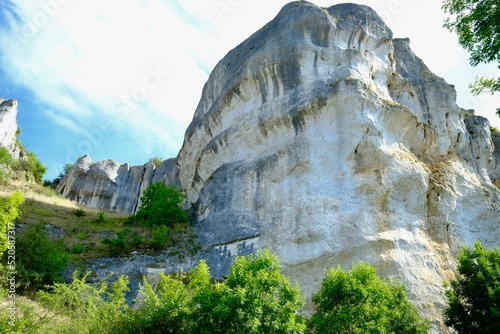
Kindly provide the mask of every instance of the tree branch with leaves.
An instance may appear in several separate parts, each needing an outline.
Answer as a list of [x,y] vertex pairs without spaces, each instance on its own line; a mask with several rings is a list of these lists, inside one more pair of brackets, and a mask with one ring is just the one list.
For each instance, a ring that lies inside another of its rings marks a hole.
[[[481,63],[497,63],[497,66],[500,70],[500,4],[498,0],[445,0],[442,7],[444,11],[452,16],[446,19],[444,26],[445,27],[458,35],[460,45],[470,53],[470,65],[475,66]],[[474,95],[484,92],[493,94],[500,91],[500,78],[494,78],[476,77],[476,81],[468,86]],[[500,108],[496,108],[496,112],[500,117]]]

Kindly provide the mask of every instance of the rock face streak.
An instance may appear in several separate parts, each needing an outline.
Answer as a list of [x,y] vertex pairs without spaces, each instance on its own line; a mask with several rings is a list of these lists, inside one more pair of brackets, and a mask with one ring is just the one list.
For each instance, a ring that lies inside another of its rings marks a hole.
[[218,245],[219,252],[244,253],[255,248],[270,247],[280,256],[289,275],[300,283],[307,297],[318,289],[325,269],[340,264],[347,268],[354,262],[365,261],[377,266],[381,274],[399,277],[408,285],[412,298],[422,313],[433,321],[433,332],[445,331],[440,319],[445,300],[442,287],[443,279],[450,278],[458,248],[479,239],[489,247],[498,244],[500,233],[498,227],[499,191],[490,181],[488,166],[493,150],[487,120],[477,117],[465,117],[466,112],[457,106],[455,89],[441,78],[433,74],[411,50],[408,39],[393,39],[392,32],[372,9],[365,6],[343,4],[324,9],[306,2],[292,2],[284,7],[277,17],[228,54],[214,69],[207,83],[177,160],[180,185],[187,193],[187,206],[193,211],[198,233],[205,245]]
[[152,164],[133,168],[106,161],[93,165],[86,156],[61,183],[60,191],[73,198],[80,192],[94,206],[133,212],[137,206],[137,196],[154,178],[180,187],[187,195],[186,207],[191,211],[198,235],[207,249],[206,258],[215,275],[223,275],[234,255],[269,246],[281,257],[286,273],[299,283],[308,298],[318,289],[326,268],[342,265],[348,269],[353,262],[364,261],[376,265],[381,275],[399,277],[408,285],[411,298],[426,317],[433,321],[433,332],[445,332],[440,315],[444,305],[443,280],[451,277],[458,249],[479,239],[487,246],[497,245],[500,235],[498,220],[500,193],[490,180],[500,178],[500,156],[492,159],[493,147],[487,119],[471,115],[457,106],[455,89],[433,73],[411,50],[409,39],[394,39],[391,31],[373,10],[365,6],[346,4],[320,8],[310,3],[294,1],[283,8],[275,19],[227,54],[214,69],[206,85],[178,157],[165,163],[161,172],[153,172]]

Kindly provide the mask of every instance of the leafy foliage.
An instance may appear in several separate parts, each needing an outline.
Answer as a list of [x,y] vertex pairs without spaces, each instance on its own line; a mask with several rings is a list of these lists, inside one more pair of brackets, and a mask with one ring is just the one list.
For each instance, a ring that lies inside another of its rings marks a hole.
[[133,232],[130,228],[126,227],[121,230],[123,231],[118,232],[116,238],[103,238],[101,241],[104,245],[108,246],[110,253],[114,255],[118,255],[130,250],[135,247],[141,244],[143,241],[139,234],[137,232]]
[[305,328],[296,312],[304,305],[298,286],[292,286],[286,277],[281,274],[281,267],[277,258],[268,251],[264,251],[245,257],[238,257],[231,268],[231,272],[226,282],[211,282],[209,268],[203,260],[186,276],[180,275],[174,278],[163,274],[156,295],[152,290],[148,283],[144,280],[144,302],[141,308],[128,314],[127,321],[122,322],[119,332],[126,333],[271,333],[303,333]]
[[67,265],[67,255],[64,244],[59,240],[52,240],[48,237],[46,228],[42,222],[34,225],[29,225],[18,237],[16,241],[16,258],[17,260],[16,267],[18,274],[18,283],[19,285],[18,292],[32,293],[41,289],[47,285],[51,285],[55,282],[62,282],[64,278],[62,274]]
[[156,294],[145,279],[143,290],[144,301],[141,307],[136,310],[130,310],[119,324],[116,324],[112,332],[125,333],[149,333],[153,334],[172,333],[189,333],[189,323],[190,305],[189,307],[190,294],[187,287],[183,281],[185,276],[179,274],[176,278],[161,274],[161,278]]
[[498,27],[500,24],[500,8],[497,1],[493,0],[446,0],[443,5],[443,9],[448,13],[455,16],[453,21],[449,17],[445,23],[445,27],[452,31],[456,32],[459,38],[459,42],[471,55],[470,63],[474,66],[482,62],[486,63],[494,61],[500,62],[500,31]]
[[2,147],[1,149],[0,147],[0,184],[8,184],[9,175],[8,171],[11,165],[12,165],[13,159],[10,153],[6,148]]
[[195,304],[199,306],[195,309],[194,318],[197,319],[194,332],[199,333],[304,333],[305,326],[297,315],[297,311],[305,304],[301,298],[299,286],[290,284],[288,279],[281,272],[281,266],[277,257],[266,250],[244,257],[237,257],[226,282],[209,285],[209,272],[203,263],[197,267],[192,275],[194,278],[191,283],[192,289],[198,292],[194,299]]
[[464,246],[459,255],[459,261],[457,277],[451,281],[446,292],[448,300],[448,305],[445,310],[445,321],[447,325],[452,327],[459,333],[500,333],[500,251],[497,247],[491,250],[486,250],[478,240],[474,245],[474,251]]
[[73,210],[73,214],[77,217],[82,217],[86,216],[86,214],[85,210],[84,210],[80,208]]
[[8,235],[15,236],[8,232],[9,228],[12,228],[15,221],[20,215],[19,207],[24,201],[24,195],[20,192],[14,192],[7,198],[0,198],[0,257],[9,246]]
[[105,212],[103,211],[99,211],[97,214],[97,218],[92,221],[93,223],[100,224],[105,222]]
[[[482,63],[496,62],[500,69],[500,6],[497,0],[445,0],[443,6],[444,11],[454,16],[452,21],[451,17],[446,20],[444,26],[450,30],[456,32],[459,39],[459,43],[471,54],[470,61],[471,65],[475,66]],[[492,93],[500,90],[500,78],[492,79],[482,77],[478,77],[474,84],[470,85],[471,91],[476,95],[483,91],[488,91]],[[500,115],[500,108],[498,108],[496,113]]]
[[188,220],[188,216],[186,211],[182,207],[185,197],[185,195],[177,190],[175,186],[167,186],[163,183],[159,182],[149,186],[144,192],[141,198],[141,205],[134,219],[137,222],[148,227],[163,225],[172,226],[177,223],[186,223]]
[[158,167],[161,163],[164,160],[161,158],[162,157],[156,156],[151,158],[150,157],[149,162],[153,163],[155,167]]
[[163,225],[159,225],[161,226],[154,227],[152,230],[152,236],[151,245],[153,248],[157,250],[161,250],[166,248],[171,245],[171,228],[167,226]]
[[0,164],[8,166],[12,165],[13,159],[9,151],[4,147],[0,148]]
[[38,159],[34,153],[29,152],[24,159],[18,159],[14,165],[14,169],[16,170],[25,172],[26,180],[32,180],[38,183],[42,183],[43,175],[46,173],[47,169]]
[[360,263],[355,265],[350,272],[346,272],[339,266],[336,270],[332,268],[322,282],[322,286],[319,292],[313,297],[313,301],[318,304],[317,312],[312,316],[312,327],[316,333],[427,333],[430,325],[418,315],[413,305],[409,303],[405,289],[401,283],[384,281],[377,275],[376,268],[368,264]]
[[58,178],[62,179],[65,176],[69,173],[73,166],[73,164],[69,163],[67,163],[63,166],[63,170],[59,173]]
[[50,290],[46,292],[42,291],[38,293],[38,299],[41,304],[49,309],[58,318],[52,323],[57,324],[50,333],[108,333],[110,328],[123,317],[123,312],[128,309],[126,302],[125,294],[129,291],[129,279],[125,276],[121,276],[109,287],[107,281],[108,277],[93,285],[86,283],[88,273],[79,279],[77,271],[73,275],[73,281],[69,284],[57,283],[52,286]]

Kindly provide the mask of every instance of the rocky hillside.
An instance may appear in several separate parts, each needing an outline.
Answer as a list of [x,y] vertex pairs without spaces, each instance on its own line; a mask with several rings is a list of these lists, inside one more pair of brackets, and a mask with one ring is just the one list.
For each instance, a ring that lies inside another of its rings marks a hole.
[[274,19],[225,56],[210,75],[178,156],[155,171],[151,165],[131,167],[110,161],[92,163],[88,157],[82,157],[58,187],[70,199],[80,194],[88,205],[133,212],[146,185],[157,180],[178,185],[187,195],[186,207],[190,209],[197,232],[205,247],[207,261],[216,274],[223,275],[234,254],[245,254],[267,246],[281,256],[287,275],[299,283],[308,298],[318,289],[325,269],[341,264],[347,269],[353,262],[364,261],[376,265],[382,275],[398,277],[409,287],[411,298],[423,314],[433,322],[433,332],[447,332],[441,321],[441,309],[445,302],[442,283],[452,275],[458,250],[478,239],[487,246],[497,245],[500,235],[498,216],[500,193],[491,180],[500,176],[487,120],[457,106],[455,89],[431,71],[412,51],[409,39],[394,39],[391,31],[374,11],[364,5],[344,4],[321,8],[307,2],[294,1],[284,7]]

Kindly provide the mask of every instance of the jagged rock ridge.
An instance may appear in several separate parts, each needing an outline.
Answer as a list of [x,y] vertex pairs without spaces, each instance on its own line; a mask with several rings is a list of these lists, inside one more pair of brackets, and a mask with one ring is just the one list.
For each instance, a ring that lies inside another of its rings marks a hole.
[[170,184],[176,184],[176,167],[174,159],[165,160],[156,167],[151,161],[141,166],[131,166],[127,164],[121,164],[113,160],[107,160],[99,162],[93,162],[89,156],[85,155],[77,160],[66,176],[65,175],[56,188],[59,193],[68,198],[90,207],[112,210],[127,213],[135,213],[140,204],[140,199],[144,190],[152,183],[163,182]]
[[[190,209],[197,232],[207,251],[206,259],[215,275],[223,275],[234,255],[269,246],[281,257],[287,274],[299,283],[308,298],[318,289],[325,269],[341,264],[347,269],[353,262],[364,261],[376,265],[382,275],[399,277],[408,285],[411,298],[422,314],[433,322],[433,332],[446,332],[440,313],[445,301],[442,284],[452,274],[459,248],[478,239],[488,246],[497,245],[499,239],[498,218],[500,193],[490,180],[499,176],[487,119],[470,115],[457,106],[455,89],[430,71],[411,50],[409,40],[393,38],[392,32],[372,9],[362,5],[344,4],[321,8],[307,2],[290,2],[273,20],[226,55],[214,69],[208,80],[178,156],[172,163],[175,171],[167,182],[177,184],[187,195],[186,207]],[[109,185],[119,197],[121,189],[113,183],[102,182],[90,193],[103,192]],[[107,177],[118,185],[116,175]],[[75,188],[66,181],[66,191]],[[129,178],[137,185],[144,180]],[[131,195],[140,193],[136,185]]]

